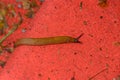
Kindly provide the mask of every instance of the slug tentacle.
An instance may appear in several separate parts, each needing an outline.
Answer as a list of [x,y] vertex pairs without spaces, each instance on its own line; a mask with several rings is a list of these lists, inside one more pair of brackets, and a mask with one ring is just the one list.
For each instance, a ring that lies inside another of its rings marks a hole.
[[78,40],[85,34],[83,33],[80,35],[76,38],[75,37],[75,41],[73,42],[78,43],[82,43],[82,42]]

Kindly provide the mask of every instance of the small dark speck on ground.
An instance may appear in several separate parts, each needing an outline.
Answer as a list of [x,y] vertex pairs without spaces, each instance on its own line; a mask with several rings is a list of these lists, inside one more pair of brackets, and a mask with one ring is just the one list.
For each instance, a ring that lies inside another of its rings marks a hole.
[[83,24],[86,25],[87,25],[87,21],[83,21]]
[[93,35],[92,34],[88,34],[88,36],[93,37]]
[[52,80],[49,78],[48,76],[48,80]]
[[10,71],[7,71],[7,73],[10,73]]
[[100,46],[99,50],[102,51],[102,48]]
[[79,53],[74,52],[74,55],[77,55]]
[[93,57],[92,53],[91,55],[90,53],[90,57]]
[[114,21],[114,23],[117,23],[117,21]]
[[71,79],[71,80],[75,80],[75,79],[74,75]]
[[103,19],[103,16],[100,16],[100,19]]
[[82,8],[83,2],[80,2],[80,10],[82,10]]
[[41,77],[42,75],[43,74],[39,73],[38,76]]
[[116,46],[120,46],[120,42],[115,42],[114,45]]

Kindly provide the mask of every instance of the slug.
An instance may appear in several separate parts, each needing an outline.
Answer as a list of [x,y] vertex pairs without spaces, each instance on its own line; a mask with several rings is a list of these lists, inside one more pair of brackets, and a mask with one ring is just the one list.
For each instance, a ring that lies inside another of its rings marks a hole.
[[79,38],[83,36],[83,32],[81,35],[76,38],[71,37],[67,36],[58,36],[54,37],[42,38],[24,38],[20,39],[15,42],[14,47],[17,47],[22,45],[26,45],[37,46],[50,45],[57,44],[70,43],[81,43],[79,40]]

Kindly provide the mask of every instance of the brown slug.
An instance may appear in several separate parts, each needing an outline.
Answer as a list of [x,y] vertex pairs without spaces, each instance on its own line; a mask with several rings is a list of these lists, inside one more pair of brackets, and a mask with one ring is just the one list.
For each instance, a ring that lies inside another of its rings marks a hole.
[[76,38],[71,37],[67,36],[58,36],[54,37],[42,38],[24,38],[20,39],[15,42],[14,47],[17,47],[23,45],[27,45],[36,46],[49,45],[57,44],[70,43],[81,43],[79,40],[79,38],[83,36],[83,32],[81,35]]

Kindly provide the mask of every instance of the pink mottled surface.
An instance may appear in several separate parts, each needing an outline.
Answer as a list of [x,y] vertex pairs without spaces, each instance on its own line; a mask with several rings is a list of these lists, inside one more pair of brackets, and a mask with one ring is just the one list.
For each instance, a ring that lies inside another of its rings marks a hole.
[[[118,0],[108,0],[108,6],[105,8],[101,8],[101,7],[96,4],[98,4],[98,0],[82,0],[83,4],[83,7],[81,11],[79,3],[80,4],[81,0],[45,0],[45,1],[39,10],[35,15],[33,19],[29,19],[24,21],[23,23],[16,32],[9,37],[6,42],[11,42],[16,40],[17,39],[28,37],[35,37],[33,38],[42,37],[46,37],[57,36],[66,35],[70,36],[75,37],[79,36],[82,32],[84,35],[80,40],[84,43],[82,44],[62,44],[58,45],[38,46],[23,46],[16,48],[14,52],[10,55],[6,65],[5,66],[0,72],[0,80],[87,80],[96,74],[103,70],[107,68],[108,69],[104,71],[95,77],[93,80],[111,80],[118,75],[120,75],[120,46],[118,46],[114,45],[115,42],[120,41],[120,11],[119,13],[120,7],[120,1]],[[27,31],[24,33],[20,32],[23,28],[27,28]],[[15,0],[9,0],[12,2],[13,1],[15,4]],[[101,19],[100,16],[104,16]],[[85,22],[87,22],[86,26]],[[74,79],[72,79],[73,77],[74,75]]]

